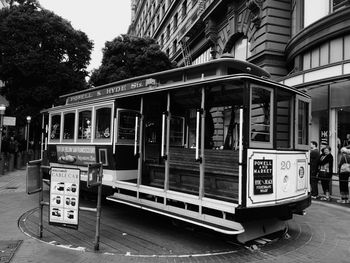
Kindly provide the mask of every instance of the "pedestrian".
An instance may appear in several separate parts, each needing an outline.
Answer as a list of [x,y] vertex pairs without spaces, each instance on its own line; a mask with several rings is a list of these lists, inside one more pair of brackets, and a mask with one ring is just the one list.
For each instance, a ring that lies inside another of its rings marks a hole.
[[350,134],[346,134],[346,138],[343,143],[343,147],[345,147],[350,146]]
[[318,143],[315,141],[311,141],[310,148],[311,146],[310,157],[310,178],[311,192],[311,196],[314,200],[315,199],[318,197],[318,184],[319,178],[318,180],[319,166],[320,154],[318,148]]
[[332,177],[333,169],[333,157],[331,153],[331,147],[327,145],[322,149],[322,153],[319,160],[319,178],[320,178],[324,196],[321,197],[320,200],[327,201],[331,200],[330,199],[330,181]]
[[348,182],[350,174],[350,150],[345,147],[344,146],[341,150],[342,156],[340,160],[338,168],[339,180],[339,186],[341,198],[340,200],[337,200],[337,202],[342,203],[349,203],[349,191]]

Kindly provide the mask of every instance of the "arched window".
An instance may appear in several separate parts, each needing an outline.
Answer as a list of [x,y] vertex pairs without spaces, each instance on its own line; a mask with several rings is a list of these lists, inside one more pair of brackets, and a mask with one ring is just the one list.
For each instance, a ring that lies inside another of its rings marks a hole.
[[251,55],[250,48],[250,44],[247,38],[246,37],[242,37],[236,41],[235,42],[230,52],[234,57],[236,59],[242,60],[246,61]]

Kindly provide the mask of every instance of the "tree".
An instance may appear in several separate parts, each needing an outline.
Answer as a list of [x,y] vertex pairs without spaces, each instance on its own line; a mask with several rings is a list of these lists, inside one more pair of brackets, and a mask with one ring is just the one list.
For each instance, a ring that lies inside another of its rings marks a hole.
[[97,69],[93,71],[90,80],[90,84],[97,86],[116,81],[141,75],[152,73],[159,71],[170,69],[174,67],[165,53],[161,51],[159,46],[154,39],[148,38],[141,38],[128,35],[121,35],[111,41],[106,42],[103,53],[102,65]]
[[56,15],[52,12],[41,8],[39,3],[35,0],[11,0],[9,8],[0,9],[0,78],[6,85],[1,91],[10,103],[7,113],[17,117],[17,125],[25,124],[24,116],[31,115],[33,120],[38,117],[40,110],[50,107],[57,102],[60,95],[86,88],[85,78],[87,74],[86,68],[90,60],[90,56],[93,45],[85,33],[74,29],[68,21]]

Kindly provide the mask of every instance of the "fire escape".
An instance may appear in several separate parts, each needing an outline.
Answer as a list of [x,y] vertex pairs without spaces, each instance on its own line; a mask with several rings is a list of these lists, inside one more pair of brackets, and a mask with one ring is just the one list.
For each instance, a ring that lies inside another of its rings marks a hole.
[[197,27],[201,25],[200,15],[204,12],[205,8],[205,1],[203,0],[199,0],[198,3],[198,9],[188,21],[184,27],[180,31],[181,38],[180,43],[182,55],[183,57],[184,65],[187,66],[192,64],[192,57],[190,53],[189,45],[189,41],[190,37],[188,36],[190,33],[191,29],[197,28]]

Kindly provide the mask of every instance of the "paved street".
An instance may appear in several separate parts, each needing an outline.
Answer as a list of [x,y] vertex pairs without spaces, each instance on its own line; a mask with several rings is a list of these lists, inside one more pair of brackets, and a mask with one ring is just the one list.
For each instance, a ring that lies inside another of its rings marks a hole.
[[[104,203],[101,225],[101,244],[99,253],[93,252],[95,213],[80,211],[79,230],[73,230],[51,226],[47,224],[47,210],[44,211],[44,236],[40,241],[37,235],[37,221],[38,213],[37,209],[38,195],[28,196],[25,192],[25,170],[20,170],[0,177],[0,211],[1,215],[0,234],[1,263],[8,262],[11,256],[11,262],[122,262],[294,262],[348,262],[350,257],[350,237],[349,220],[350,205],[339,206],[334,203],[327,203],[315,201],[308,210],[306,216],[297,216],[292,220],[288,222],[288,234],[283,238],[268,240],[260,239],[253,242],[250,247],[235,243],[233,238],[193,227],[173,224],[170,219],[118,204]],[[95,201],[87,200],[82,200],[81,205],[93,205]]]

